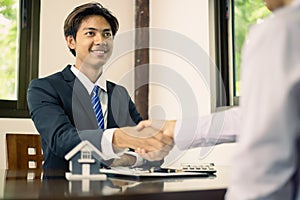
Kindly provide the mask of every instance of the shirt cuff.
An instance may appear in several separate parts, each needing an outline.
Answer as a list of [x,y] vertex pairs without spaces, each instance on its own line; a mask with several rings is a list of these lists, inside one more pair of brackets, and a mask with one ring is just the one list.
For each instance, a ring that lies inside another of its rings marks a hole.
[[126,149],[118,150],[116,153],[112,145],[112,141],[115,129],[115,128],[112,129],[106,129],[103,133],[102,139],[101,141],[101,145],[102,153],[108,157],[108,159],[118,158],[122,155],[128,150]]

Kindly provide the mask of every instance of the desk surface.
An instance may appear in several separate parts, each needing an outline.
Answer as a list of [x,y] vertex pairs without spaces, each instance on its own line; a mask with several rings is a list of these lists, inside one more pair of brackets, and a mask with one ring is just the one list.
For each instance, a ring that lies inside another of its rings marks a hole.
[[228,184],[229,168],[227,167],[219,166],[215,177],[201,178],[178,178],[135,180],[115,178],[108,178],[104,181],[68,181],[64,178],[63,173],[51,173],[48,177],[50,179],[40,179],[46,172],[36,171],[22,171],[0,170],[0,176],[1,180],[0,185],[0,198],[9,199],[51,199],[74,198],[82,199],[86,198],[90,199],[94,198],[109,199],[141,199],[145,200],[150,199],[173,199],[187,199],[191,200],[196,199],[208,199],[212,200],[217,199],[223,199]]

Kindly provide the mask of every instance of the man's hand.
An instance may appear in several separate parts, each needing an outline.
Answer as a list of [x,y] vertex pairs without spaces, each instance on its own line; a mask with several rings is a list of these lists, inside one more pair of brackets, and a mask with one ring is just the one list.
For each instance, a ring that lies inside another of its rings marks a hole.
[[152,128],[163,132],[163,134],[172,138],[174,138],[174,133],[176,124],[176,120],[143,120],[145,121],[141,121],[136,127],[138,130],[142,130],[146,128]]
[[167,145],[160,150],[158,150],[150,152],[146,152],[146,150],[142,148],[138,148],[134,151],[138,154],[143,158],[149,161],[152,161],[161,160],[169,154],[169,153],[172,149],[174,145],[174,143]]
[[113,145],[118,148],[130,148],[134,149],[144,158],[151,161],[159,160],[166,156],[173,147],[174,143],[173,138],[175,125],[176,121],[151,121],[147,120],[140,123],[135,127],[126,127],[115,130],[113,138]]
[[[165,136],[167,136],[173,139],[174,138],[174,134],[176,122],[176,120],[166,120],[168,121],[162,120],[144,120],[146,121],[141,121],[137,126],[138,130],[142,130],[151,128],[155,130],[155,129],[160,131]],[[167,156],[168,154],[172,149],[174,145],[174,140],[173,142],[165,146],[159,150],[153,151],[148,151],[144,148],[141,147],[136,149],[135,152],[145,159],[150,160],[148,161],[160,160]]]

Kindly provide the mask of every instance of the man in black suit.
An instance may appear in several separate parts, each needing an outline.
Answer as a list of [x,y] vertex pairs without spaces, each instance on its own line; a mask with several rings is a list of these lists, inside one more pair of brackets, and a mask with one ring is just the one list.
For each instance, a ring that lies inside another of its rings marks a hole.
[[[151,160],[159,160],[170,151],[173,145],[173,139],[163,134],[163,131],[156,130],[153,136],[139,138],[136,134],[144,135],[150,133],[143,130],[137,130],[136,125],[143,120],[137,110],[128,93],[124,87],[105,80],[103,73],[103,66],[111,56],[113,48],[113,39],[119,27],[118,21],[108,10],[98,3],[89,3],[77,7],[71,12],[65,21],[64,28],[65,39],[71,52],[75,57],[75,65],[69,65],[59,72],[44,78],[33,80],[29,85],[27,98],[31,116],[37,129],[41,136],[44,159],[43,169],[55,169],[68,170],[68,162],[63,157],[72,149],[83,140],[89,140],[109,158],[120,158],[113,161],[119,164],[125,164],[119,161],[123,159],[127,165],[132,164],[136,164],[136,160],[130,153],[123,153],[129,148],[136,149],[141,147],[150,151],[157,151],[161,152],[159,157],[151,158]],[[91,101],[91,94],[95,85],[101,88],[99,94],[104,122],[104,127],[99,127]],[[107,165],[112,164],[107,161]]]

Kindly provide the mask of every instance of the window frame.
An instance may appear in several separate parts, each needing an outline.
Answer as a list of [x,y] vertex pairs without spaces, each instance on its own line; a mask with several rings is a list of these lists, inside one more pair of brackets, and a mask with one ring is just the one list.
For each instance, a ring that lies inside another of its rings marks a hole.
[[239,106],[239,96],[236,96],[235,85],[235,72],[234,68],[235,64],[234,34],[234,0],[227,0],[223,1],[219,0],[215,0],[214,3],[215,33],[215,55],[216,53],[215,60],[219,75],[216,75],[216,107]]
[[27,104],[27,97],[26,97],[28,85],[31,80],[38,77],[39,50],[39,42],[40,20],[40,0],[20,0],[20,9],[19,13],[20,17],[19,28],[20,26],[19,39],[19,45],[18,76],[18,85],[17,100],[0,100],[0,117],[21,118],[30,118],[29,112]]

